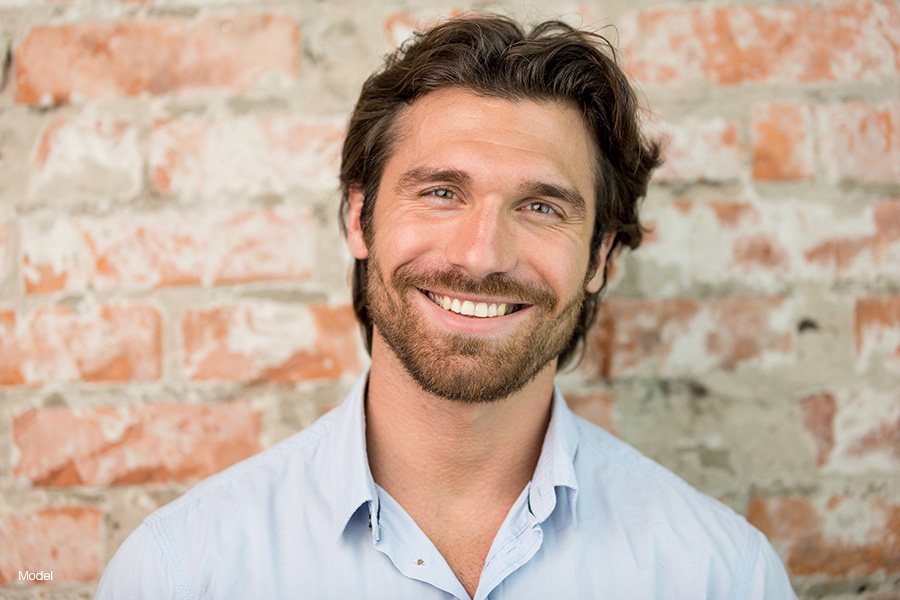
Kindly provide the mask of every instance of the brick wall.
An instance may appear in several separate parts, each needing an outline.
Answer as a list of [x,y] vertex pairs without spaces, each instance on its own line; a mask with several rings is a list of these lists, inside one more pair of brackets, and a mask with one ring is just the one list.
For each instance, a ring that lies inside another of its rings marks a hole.
[[[336,169],[343,125],[365,75],[418,24],[478,4],[425,2],[414,11],[407,3],[217,0],[0,1],[0,180],[0,598],[87,598],[116,547],[146,514],[184,492],[193,482],[288,436],[339,402],[366,361],[348,303],[348,257],[336,223]],[[573,407],[743,514],[768,534],[787,565],[801,598],[888,600],[900,593],[900,2],[723,2],[599,0],[559,5],[566,21],[601,27],[623,47],[627,65],[654,114],[647,123],[666,144],[667,160],[644,207],[651,231],[642,250],[619,260],[585,363],[560,379]],[[498,2],[496,6],[526,20],[549,16],[528,3]],[[16,580],[21,570],[54,571],[53,583],[23,584]]]

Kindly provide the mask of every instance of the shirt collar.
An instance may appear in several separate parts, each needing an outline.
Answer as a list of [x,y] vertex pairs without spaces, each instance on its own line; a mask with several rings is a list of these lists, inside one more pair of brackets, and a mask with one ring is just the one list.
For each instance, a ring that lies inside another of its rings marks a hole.
[[[366,449],[364,401],[369,371],[367,366],[342,404],[333,410],[339,411],[334,432],[332,454],[334,458],[332,474],[334,492],[334,525],[337,537],[340,537],[350,520],[363,504],[368,503],[370,516],[380,514],[379,501],[373,477],[369,466]],[[379,534],[377,518],[371,520],[371,526],[377,542]]]
[[[337,537],[341,536],[350,520],[363,504],[369,503],[370,524],[376,541],[379,537],[379,523],[377,517],[380,513],[379,499],[367,458],[365,432],[365,398],[369,369],[365,369],[342,404],[333,410],[338,411],[333,440],[335,445],[332,451],[334,462],[332,473],[335,500],[334,525]],[[554,385],[551,415],[541,452],[528,492],[529,509],[539,523],[550,517],[557,504],[556,487],[565,487],[567,500],[566,506],[573,524],[577,523],[575,510],[578,488],[574,464],[578,443],[578,428],[573,416],[558,388]]]
[[557,506],[557,487],[562,487],[568,492],[564,495],[567,499],[566,507],[573,524],[576,524],[576,506],[578,487],[574,463],[579,437],[577,424],[559,389],[555,385],[550,419],[540,455],[528,494],[529,509],[539,523],[547,519]]

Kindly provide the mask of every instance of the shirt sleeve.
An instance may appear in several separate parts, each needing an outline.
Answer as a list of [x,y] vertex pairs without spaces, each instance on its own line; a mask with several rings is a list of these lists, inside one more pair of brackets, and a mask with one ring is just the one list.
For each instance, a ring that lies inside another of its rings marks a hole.
[[755,567],[746,598],[748,600],[796,600],[797,596],[792,587],[783,563],[766,538],[762,533],[755,532],[761,538]]
[[126,540],[120,547],[104,571],[95,596],[95,600],[113,600],[126,598],[138,600],[151,599],[177,599],[176,591],[167,569],[164,555],[146,523],[142,523]]

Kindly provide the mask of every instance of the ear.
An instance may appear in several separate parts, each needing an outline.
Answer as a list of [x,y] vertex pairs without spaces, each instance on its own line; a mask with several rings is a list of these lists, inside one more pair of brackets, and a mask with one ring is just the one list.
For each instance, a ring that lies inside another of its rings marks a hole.
[[609,233],[605,235],[601,244],[597,251],[597,262],[595,270],[585,287],[586,291],[591,294],[595,293],[601,289],[605,281],[604,275],[606,263],[615,237],[615,233]]
[[357,259],[362,260],[368,258],[369,254],[360,225],[360,217],[364,200],[364,193],[360,187],[354,185],[349,188],[349,208],[347,228],[347,242],[352,255]]

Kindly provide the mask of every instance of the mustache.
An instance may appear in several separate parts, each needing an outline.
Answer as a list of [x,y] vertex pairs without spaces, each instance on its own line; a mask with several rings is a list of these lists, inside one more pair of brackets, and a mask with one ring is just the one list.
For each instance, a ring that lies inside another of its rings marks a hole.
[[492,273],[483,278],[472,278],[457,269],[448,268],[426,271],[417,270],[407,263],[395,270],[391,280],[396,290],[403,290],[410,287],[428,290],[439,288],[445,290],[476,296],[499,297],[508,298],[522,304],[530,304],[550,310],[557,306],[558,298],[550,289],[540,285],[521,281],[503,273]]

